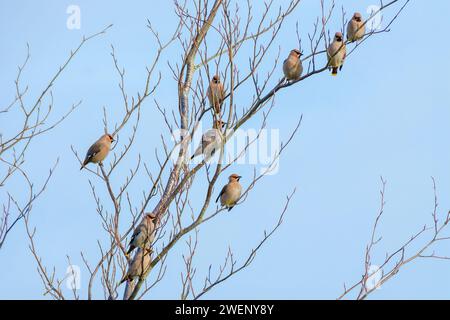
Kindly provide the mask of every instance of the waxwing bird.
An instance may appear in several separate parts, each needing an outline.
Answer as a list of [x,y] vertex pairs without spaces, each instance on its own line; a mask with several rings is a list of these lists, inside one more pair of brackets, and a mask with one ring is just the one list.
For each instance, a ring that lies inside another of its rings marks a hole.
[[142,278],[149,270],[151,266],[152,259],[151,258],[152,250],[145,248],[139,248],[135,256],[131,262],[128,268],[127,272],[120,282],[120,284],[126,281],[131,281],[135,278]]
[[338,69],[341,70],[346,56],[346,48],[345,44],[343,40],[343,36],[341,32],[336,32],[333,42],[328,46],[327,51],[328,60],[329,60],[328,64],[332,71],[332,76],[336,76],[338,72]]
[[221,148],[223,139],[222,129],[225,124],[222,120],[215,120],[213,126],[213,128],[208,130],[202,136],[201,142],[194,153],[191,157],[191,161],[195,157],[199,155],[203,154],[206,160],[207,160],[214,156],[215,152]]
[[153,213],[149,213],[144,216],[141,222],[134,231],[130,240],[129,249],[127,254],[130,254],[136,247],[143,248],[149,248],[153,242],[155,237],[156,215]]
[[223,102],[224,96],[224,89],[223,85],[220,80],[220,78],[218,75],[214,75],[211,81],[207,91],[207,96],[210,104],[214,109],[215,113],[219,115],[221,114],[221,107]]
[[216,200],[216,203],[220,197],[221,203],[221,205],[227,207],[229,212],[232,208],[233,208],[240,197],[241,196],[242,188],[239,182],[240,178],[242,177],[236,174],[233,174],[229,176],[229,183],[224,186]]
[[303,69],[302,63],[300,58],[302,54],[299,50],[295,49],[290,51],[288,58],[284,60],[283,67],[283,71],[285,76],[287,80],[298,80],[301,76]]
[[111,147],[111,144],[114,140],[111,134],[103,134],[88,150],[85,159],[80,169],[81,170],[89,163],[101,163],[105,159],[109,152]]
[[364,36],[365,32],[365,25],[363,19],[362,21],[362,16],[359,12],[355,12],[351,20],[348,22],[347,27],[347,40],[353,42],[361,40]]

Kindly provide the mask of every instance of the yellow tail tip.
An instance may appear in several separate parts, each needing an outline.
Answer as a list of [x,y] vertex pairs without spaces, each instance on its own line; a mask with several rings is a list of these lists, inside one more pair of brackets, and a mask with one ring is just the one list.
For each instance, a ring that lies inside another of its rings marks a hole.
[[331,73],[332,76],[337,76],[337,73]]

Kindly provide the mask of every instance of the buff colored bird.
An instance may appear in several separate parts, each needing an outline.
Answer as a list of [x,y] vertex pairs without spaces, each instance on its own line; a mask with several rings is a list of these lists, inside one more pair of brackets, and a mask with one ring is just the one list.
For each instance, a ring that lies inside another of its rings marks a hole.
[[233,174],[229,176],[229,183],[224,186],[216,200],[216,203],[220,197],[221,203],[221,205],[227,207],[229,212],[235,205],[241,196],[242,188],[239,182],[240,178],[242,177],[236,174]]
[[193,155],[191,157],[191,161],[195,157],[199,155],[203,154],[205,158],[205,161],[209,159],[214,156],[215,152],[220,149],[222,145],[223,137],[221,130],[225,124],[222,120],[215,120],[212,128],[207,131],[202,135],[202,139],[200,144],[197,148]]
[[80,169],[81,170],[89,163],[98,163],[102,166],[102,161],[106,158],[111,148],[111,144],[114,140],[112,135],[108,134],[103,134],[88,150],[85,159]]
[[351,20],[348,22],[347,27],[347,40],[353,42],[361,40],[364,36],[365,32],[365,25],[363,19],[362,21],[362,16],[359,12],[355,12]]
[[303,71],[303,67],[302,62],[300,58],[302,54],[299,50],[295,49],[293,49],[286,60],[284,60],[283,67],[283,71],[285,76],[287,80],[297,80],[300,78]]
[[215,113],[220,117],[222,104],[223,103],[224,95],[224,89],[223,85],[220,80],[220,78],[218,75],[214,75],[211,81],[207,91],[207,96],[210,104],[214,109]]
[[135,256],[131,262],[128,268],[127,272],[120,282],[120,284],[126,281],[133,281],[135,277],[142,279],[145,274],[150,270],[152,258],[151,259],[152,250],[148,249],[139,248]]
[[134,231],[130,240],[129,249],[127,254],[130,254],[136,247],[143,248],[149,248],[153,242],[155,237],[156,214],[150,213],[144,216],[141,222]]
[[343,40],[343,36],[341,32],[336,32],[333,42],[328,46],[327,51],[328,60],[329,60],[328,64],[332,71],[332,76],[336,76],[338,72],[338,69],[341,70],[343,66],[345,60],[346,54],[346,46]]

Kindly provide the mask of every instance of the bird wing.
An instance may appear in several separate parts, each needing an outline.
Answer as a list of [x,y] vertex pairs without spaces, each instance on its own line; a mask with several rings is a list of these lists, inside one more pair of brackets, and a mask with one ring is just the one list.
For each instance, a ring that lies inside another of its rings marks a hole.
[[346,36],[348,40],[349,40],[352,35],[351,36],[352,32],[352,20],[350,20],[347,25],[347,34]]
[[202,149],[203,147],[202,153],[211,155],[212,157],[217,149],[220,148],[222,143],[222,139],[220,131],[216,129],[210,129],[205,135],[203,140],[202,143]]
[[218,94],[219,98],[219,102],[221,105],[224,99],[225,94],[224,87],[222,83],[220,83],[219,88],[219,92]]
[[210,85],[207,90],[207,97],[209,102],[212,107],[213,104],[213,99],[211,85]]
[[136,228],[133,233],[130,239],[130,245],[133,244],[133,243],[135,240],[140,231],[139,228]]
[[227,186],[226,184],[222,189],[220,193],[216,199],[215,203],[216,202],[217,203],[219,199],[226,190]]
[[98,153],[101,151],[101,147],[99,143],[94,143],[88,150],[86,154],[85,160],[84,162],[86,163],[93,157]]
[[214,141],[213,137],[211,137],[209,130],[207,132],[202,135],[201,141],[199,145],[192,156],[192,158],[191,159],[198,155],[202,154],[209,144],[213,142]]
[[140,235],[145,227],[142,222],[135,228],[135,229],[131,237],[130,241],[130,245],[132,244],[136,245],[136,243],[135,242],[139,239],[137,239]]
[[202,137],[202,146],[204,150],[208,145],[216,140],[216,130],[214,129],[209,129]]

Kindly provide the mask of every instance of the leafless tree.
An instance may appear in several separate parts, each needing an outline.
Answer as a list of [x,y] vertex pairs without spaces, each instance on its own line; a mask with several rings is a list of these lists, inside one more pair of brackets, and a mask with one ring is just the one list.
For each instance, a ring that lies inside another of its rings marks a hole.
[[[386,181],[381,177],[382,188],[380,192],[380,209],[373,226],[369,242],[366,247],[363,274],[360,279],[348,288],[344,283],[344,291],[337,299],[341,299],[352,296],[359,300],[365,299],[377,289],[393,277],[406,265],[416,260],[423,258],[441,260],[450,260],[450,257],[437,254],[433,249],[438,243],[450,240],[450,237],[443,235],[450,221],[450,211],[446,212],[441,223],[438,211],[438,200],[435,179],[432,177],[434,196],[434,202],[431,215],[433,223],[422,227],[394,251],[386,253],[384,261],[378,266],[372,265],[372,257],[375,247],[382,241],[382,236],[377,235],[379,225],[384,212],[385,200]],[[420,239],[425,237],[429,238],[424,241]]]
[[[200,0],[192,2],[175,2],[173,9],[179,21],[168,39],[163,39],[148,20],[148,28],[154,38],[157,49],[152,62],[147,66],[142,91],[131,96],[126,89],[125,68],[121,66],[115,48],[111,47],[111,57],[118,76],[123,107],[121,118],[110,120],[109,110],[104,107],[104,130],[118,138],[108,159],[109,165],[86,168],[91,176],[90,189],[101,224],[109,240],[105,243],[98,242],[100,257],[92,263],[81,254],[89,275],[87,298],[94,299],[93,288],[100,284],[106,299],[141,299],[164,278],[167,268],[166,257],[184,239],[189,251],[181,257],[185,269],[181,274],[181,299],[197,299],[250,265],[260,250],[282,223],[295,190],[289,192],[271,231],[265,231],[243,261],[237,261],[233,249],[229,249],[222,263],[215,267],[211,265],[200,286],[195,280],[199,278],[194,262],[197,247],[199,227],[223,213],[225,209],[212,204],[217,193],[216,185],[221,175],[230,170],[240,157],[246,153],[266,126],[270,114],[275,108],[275,99],[278,92],[300,84],[304,81],[328,70],[326,50],[330,42],[330,24],[337,19],[342,22],[342,31],[347,22],[344,8],[337,13],[334,1],[320,0],[321,9],[304,46],[297,27],[291,34],[297,34],[298,48],[308,53],[303,56],[304,73],[299,80],[287,81],[281,74],[280,58],[293,48],[280,48],[273,58],[275,42],[287,19],[301,9],[301,0],[292,0],[279,7],[271,0],[264,3],[264,10],[256,13],[250,0],[245,3],[228,0]],[[226,88],[222,119],[227,122],[222,131],[225,146],[250,119],[260,120],[256,138],[247,140],[243,149],[234,157],[227,157],[222,147],[218,153],[216,162],[189,163],[189,147],[200,124],[211,114],[211,118],[217,117],[207,102],[206,89],[214,74],[219,74]],[[181,52],[180,60],[168,62],[176,86],[177,106],[173,108],[164,107],[155,97],[152,102],[167,127],[167,133],[149,133],[162,139],[152,160],[138,156],[128,174],[120,183],[115,175],[119,168],[125,167],[124,160],[132,148],[141,129],[141,110],[144,102],[155,96],[164,75],[157,71],[168,48]],[[126,248],[129,236],[147,211],[156,215],[157,226],[152,247],[152,261],[138,279],[127,281],[122,294],[119,293],[122,279],[134,257],[128,257]],[[369,30],[361,41],[350,45],[346,60],[349,64],[356,49],[371,38],[389,31],[392,24],[410,1],[395,0],[388,2],[380,2],[379,10],[366,19],[366,24],[381,12],[387,19],[382,30]],[[61,281],[44,266],[34,241],[35,233],[24,214],[32,252],[38,264],[38,270],[47,292],[57,299],[65,298],[60,286]],[[303,118],[299,114],[299,120],[286,142],[282,143],[267,170],[258,173],[256,168],[237,205],[245,201],[257,183],[261,182],[299,130]],[[358,288],[367,288],[366,283],[369,276],[370,253],[376,242],[374,234],[367,250],[365,273],[361,281],[345,291],[341,297]],[[138,199],[127,191],[141,173],[147,175],[148,183],[142,186],[142,198]],[[194,206],[190,200],[192,188],[202,179],[203,200],[199,206]],[[403,259],[392,271],[382,276],[385,282],[403,265],[414,259]],[[235,99],[237,92],[253,90],[247,100]],[[448,217],[442,228],[435,224],[435,242],[439,237],[439,231],[448,224]],[[370,290],[361,289],[358,298],[363,298],[370,294]],[[80,163],[83,159],[75,146],[71,148]],[[386,259],[388,264],[398,253],[401,249]],[[422,250],[416,257],[426,256]],[[241,62],[247,58],[248,64]]]
[[[15,97],[10,104],[0,109],[0,115],[2,123],[9,121],[15,125],[1,128],[0,137],[0,188],[2,192],[2,213],[0,219],[0,250],[3,246],[7,236],[20,220],[30,213],[34,202],[45,191],[58,161],[53,166],[41,186],[37,188],[24,167],[27,157],[27,152],[31,144],[39,137],[49,132],[60,124],[80,105],[81,101],[75,103],[57,119],[52,119],[56,109],[52,91],[52,88],[77,54],[88,41],[105,33],[109,26],[102,31],[84,38],[75,49],[71,51],[68,57],[58,69],[37,97],[28,97],[28,86],[23,87],[21,79],[30,59],[30,48],[28,44],[26,57],[22,65],[18,66],[18,71],[14,83]],[[24,196],[27,192],[23,192],[19,195],[13,195],[9,188],[9,184],[17,184],[21,179],[24,190],[28,190],[28,194]]]

